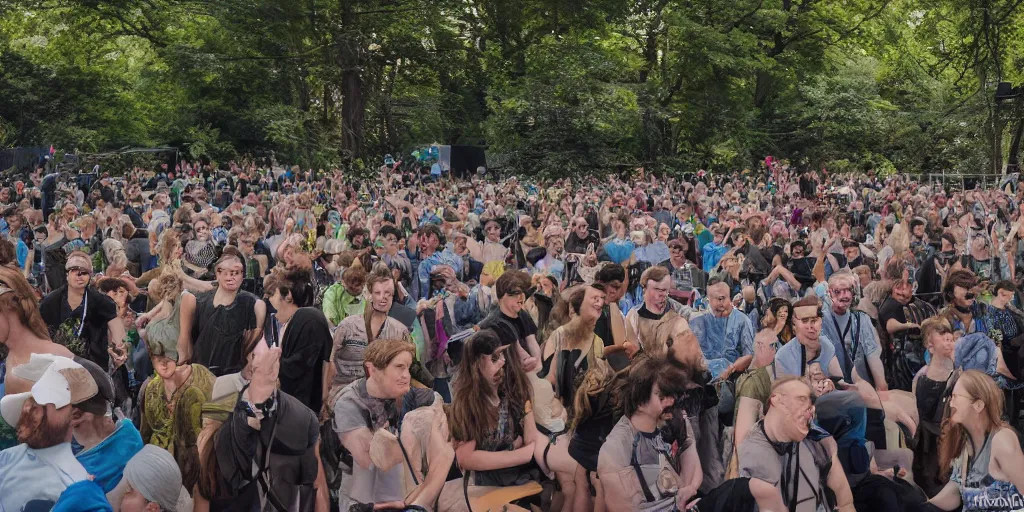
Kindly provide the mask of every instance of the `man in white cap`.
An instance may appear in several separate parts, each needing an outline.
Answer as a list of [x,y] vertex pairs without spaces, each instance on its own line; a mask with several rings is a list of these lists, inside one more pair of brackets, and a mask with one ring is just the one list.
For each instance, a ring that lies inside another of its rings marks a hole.
[[15,426],[18,439],[21,444],[0,452],[0,510],[23,510],[29,503],[48,510],[69,485],[88,479],[88,473],[72,453],[72,405],[87,401],[99,392],[92,376],[84,367],[68,358],[49,354],[32,354],[28,363],[12,368],[13,375],[34,383],[30,391],[4,396],[0,401],[0,414],[9,425]]
[[120,512],[181,512],[193,510],[191,498],[182,486],[182,477],[177,463],[171,454],[165,450],[154,445],[146,445],[128,461],[124,471],[123,484],[125,491],[120,501]]

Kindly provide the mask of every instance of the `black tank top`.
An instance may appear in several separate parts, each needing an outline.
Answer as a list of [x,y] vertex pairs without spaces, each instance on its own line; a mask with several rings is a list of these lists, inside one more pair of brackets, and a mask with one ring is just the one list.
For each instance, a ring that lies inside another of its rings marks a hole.
[[243,356],[243,336],[246,330],[254,329],[256,325],[255,304],[259,299],[253,294],[239,290],[233,303],[225,306],[214,306],[215,290],[198,295],[191,336],[193,341],[193,362],[207,367],[216,377],[239,372],[244,365]]
[[920,419],[936,425],[941,424],[943,412],[943,399],[947,386],[948,380],[940,381],[933,380],[922,374],[918,379],[915,395],[918,405]]

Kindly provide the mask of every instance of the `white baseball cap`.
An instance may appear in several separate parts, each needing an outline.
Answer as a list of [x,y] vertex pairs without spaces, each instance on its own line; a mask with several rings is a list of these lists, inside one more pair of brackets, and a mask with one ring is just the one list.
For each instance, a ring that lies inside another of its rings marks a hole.
[[94,379],[85,367],[66,357],[49,354],[31,354],[29,362],[15,367],[10,371],[17,377],[34,382],[31,391],[4,396],[0,401],[0,415],[8,425],[14,426],[18,424],[24,403],[30,396],[40,405],[53,404],[58,410],[68,405],[81,403],[95,396],[99,391]]

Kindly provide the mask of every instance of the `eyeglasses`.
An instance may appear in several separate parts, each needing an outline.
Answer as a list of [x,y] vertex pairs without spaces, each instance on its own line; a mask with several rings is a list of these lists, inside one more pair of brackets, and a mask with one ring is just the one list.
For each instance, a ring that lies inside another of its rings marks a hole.
[[953,397],[959,397],[973,403],[974,402],[978,400],[978,399],[971,397],[970,395],[957,393],[951,393],[952,398]]
[[68,273],[76,275],[78,277],[90,276],[92,273],[91,269],[87,269],[82,267],[76,267],[71,267],[67,269]]
[[505,356],[504,351],[496,351],[489,356],[492,363],[496,364],[500,362],[505,362]]
[[834,295],[841,295],[846,294],[848,293],[852,295],[853,293],[853,289],[851,288],[832,288],[831,291]]

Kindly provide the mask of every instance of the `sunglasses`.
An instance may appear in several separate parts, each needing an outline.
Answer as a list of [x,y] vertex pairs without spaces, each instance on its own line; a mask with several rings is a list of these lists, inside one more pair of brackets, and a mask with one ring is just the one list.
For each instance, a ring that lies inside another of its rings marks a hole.
[[67,273],[73,274],[79,277],[90,276],[92,273],[91,269],[87,269],[82,267],[76,267],[71,267],[67,269]]

